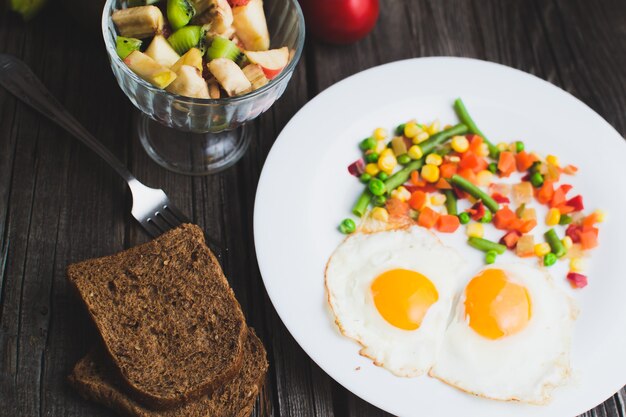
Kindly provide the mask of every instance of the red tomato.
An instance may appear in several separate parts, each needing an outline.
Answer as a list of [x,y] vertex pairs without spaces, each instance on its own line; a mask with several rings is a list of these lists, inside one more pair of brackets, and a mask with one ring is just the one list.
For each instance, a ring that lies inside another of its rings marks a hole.
[[328,42],[342,44],[355,42],[368,34],[375,25],[379,14],[379,0],[299,0],[305,16],[306,28],[315,36]]

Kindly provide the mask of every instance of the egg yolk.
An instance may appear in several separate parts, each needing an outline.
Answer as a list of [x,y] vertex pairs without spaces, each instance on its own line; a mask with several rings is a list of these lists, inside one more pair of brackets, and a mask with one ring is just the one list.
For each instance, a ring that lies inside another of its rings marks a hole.
[[531,317],[531,305],[529,296],[525,287],[509,281],[504,271],[499,269],[487,269],[470,281],[465,290],[465,313],[469,326],[480,335],[490,339],[496,339],[517,333],[526,327]]
[[371,287],[374,303],[378,311],[387,322],[396,327],[405,330],[415,330],[419,328],[430,306],[438,300],[438,293],[432,282],[422,274],[414,271],[402,269],[395,269],[384,272],[372,282]]

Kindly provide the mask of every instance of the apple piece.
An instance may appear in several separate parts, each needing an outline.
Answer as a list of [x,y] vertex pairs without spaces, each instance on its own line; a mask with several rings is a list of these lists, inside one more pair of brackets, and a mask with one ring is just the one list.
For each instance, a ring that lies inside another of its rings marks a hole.
[[194,47],[190,49],[183,55],[180,58],[170,69],[177,73],[183,65],[187,65],[192,66],[196,68],[200,71],[203,71],[202,53],[199,49]]
[[232,8],[234,20],[233,23],[237,36],[242,42],[247,50],[256,51],[263,51],[269,49],[270,41],[268,29],[262,0],[252,0],[245,5]]
[[251,83],[253,91],[267,84],[269,81],[262,69],[259,65],[255,64],[249,64],[242,70],[248,79]]
[[289,59],[289,50],[287,46],[282,48],[265,51],[246,51],[244,52],[246,56],[251,63],[259,65],[268,79],[272,79],[277,76],[288,63]]
[[165,38],[161,35],[156,35],[145,52],[145,54],[153,59],[160,64],[168,68],[173,66],[180,58],[180,57]]
[[160,64],[150,57],[139,51],[134,51],[123,60],[129,68],[141,78],[149,82],[159,88],[165,88],[177,78],[176,74],[168,68]]
[[238,65],[232,61],[226,58],[219,58],[211,61],[207,64],[208,69],[229,96],[233,96],[246,93],[251,89],[252,85]]
[[171,93],[193,98],[210,98],[208,86],[201,73],[196,67],[188,65],[182,65],[177,73],[177,78],[168,86],[166,90]]

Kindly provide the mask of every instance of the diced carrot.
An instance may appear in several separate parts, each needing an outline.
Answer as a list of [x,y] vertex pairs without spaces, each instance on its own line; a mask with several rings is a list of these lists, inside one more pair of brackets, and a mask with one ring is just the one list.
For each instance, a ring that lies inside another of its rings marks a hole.
[[553,182],[549,181],[545,181],[541,188],[536,192],[536,199],[542,204],[549,204],[552,199],[555,193],[554,186]]
[[583,227],[590,227],[600,222],[599,215],[597,212],[594,212],[584,218],[583,223]]
[[537,226],[537,221],[534,219],[528,219],[526,220],[522,220],[522,224],[515,230],[517,230],[522,233],[527,233],[529,232]]
[[416,170],[411,172],[410,177],[410,181],[413,185],[418,186],[424,186],[426,185],[426,181],[421,178],[418,171]]
[[459,168],[464,169],[470,169],[473,171],[480,165],[479,159],[482,159],[471,151],[468,151],[463,154],[459,163]]
[[557,207],[561,215],[571,213],[575,211],[573,207],[566,204],[563,204]]
[[498,168],[501,177],[509,177],[511,173],[513,173],[516,169],[516,163],[514,154],[511,152],[505,151],[500,153],[498,164]]
[[460,225],[459,217],[454,215],[449,215],[442,215],[438,218],[437,225],[437,231],[444,233],[452,233],[456,231]]
[[440,178],[436,184],[435,185],[437,189],[452,189],[452,187],[444,178]]
[[412,193],[410,198],[408,202],[410,207],[415,210],[421,210],[424,205],[426,202],[426,194],[424,191],[418,190]]
[[418,219],[418,225],[429,229],[433,227],[437,222],[440,215],[429,207],[424,207],[420,212]]
[[523,151],[515,154],[516,163],[516,167],[518,171],[522,172],[528,170],[537,159],[535,155]]
[[[594,248],[598,245],[597,228],[596,231],[592,230],[583,230],[580,234],[580,242],[583,249],[586,250]],[[596,228],[591,228],[594,229]]]
[[477,180],[476,179],[476,175],[473,170],[469,169],[461,169],[457,174],[474,184],[476,184]]
[[478,157],[478,159],[476,167],[474,168],[474,172],[477,173],[481,171],[486,170],[488,167],[488,162],[485,158],[481,157]]
[[483,143],[484,142],[482,137],[478,135],[473,135],[468,139],[470,143],[469,151],[474,153],[478,153]]
[[453,163],[444,163],[439,167],[440,169],[440,176],[444,178],[450,178],[455,174],[457,173],[457,165]]
[[579,169],[575,166],[573,165],[568,165],[563,168],[563,173],[567,174],[568,175],[575,175],[578,170]]
[[517,243],[521,236],[521,233],[517,231],[511,231],[506,234],[500,239],[500,243],[505,245],[509,249],[513,249],[516,247]]
[[566,193],[561,186],[555,190],[553,195],[550,201],[549,206],[552,208],[561,206],[565,204],[567,200],[566,199]]
[[503,230],[507,230],[510,226],[512,222],[516,219],[516,215],[508,206],[504,206],[499,210],[496,213],[493,219],[494,226],[498,229]]
[[409,204],[398,199],[394,198],[387,199],[386,207],[388,212],[391,217],[401,218],[402,217],[407,217],[409,213]]

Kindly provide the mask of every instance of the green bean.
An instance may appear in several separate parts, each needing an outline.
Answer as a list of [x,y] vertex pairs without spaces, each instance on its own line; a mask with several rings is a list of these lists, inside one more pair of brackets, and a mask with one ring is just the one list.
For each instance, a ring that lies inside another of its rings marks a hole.
[[562,257],[567,253],[567,251],[562,242],[553,227],[546,232],[544,234],[546,241],[550,246],[553,254],[554,253],[558,259]]
[[443,192],[446,197],[445,205],[447,210],[447,214],[452,215],[457,215],[458,213],[457,204],[457,200],[456,195],[453,190],[443,190]]
[[[465,134],[467,131],[467,127],[463,124],[459,124],[433,135],[419,145],[422,151],[423,155],[427,155],[433,151],[435,147],[439,145],[454,136]],[[409,178],[412,171],[419,170],[423,164],[423,158],[409,162],[405,167],[388,178],[385,183],[387,190],[392,190],[406,182]]]
[[488,170],[494,174],[496,174],[498,169],[497,166],[498,165],[494,162],[493,162],[488,165]]
[[459,188],[468,193],[475,198],[481,200],[485,205],[492,213],[496,213],[499,209],[499,204],[494,200],[486,193],[464,178],[456,174],[447,181],[452,185]]
[[354,215],[359,216],[357,217],[362,217],[367,209],[372,198],[372,195],[367,188],[362,193],[354,206],[352,211]]
[[479,250],[486,252],[493,251],[499,254],[503,254],[507,249],[507,247],[498,243],[487,240],[482,238],[474,237],[470,237],[468,240],[468,244],[473,247]]
[[479,129],[469,114],[461,98],[457,98],[454,103],[454,107],[457,114],[462,123],[466,125],[469,129],[469,131],[482,137],[483,141],[488,147],[490,156],[495,159],[497,159],[499,155],[499,151],[497,147],[487,139],[485,135]]

